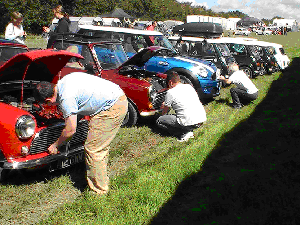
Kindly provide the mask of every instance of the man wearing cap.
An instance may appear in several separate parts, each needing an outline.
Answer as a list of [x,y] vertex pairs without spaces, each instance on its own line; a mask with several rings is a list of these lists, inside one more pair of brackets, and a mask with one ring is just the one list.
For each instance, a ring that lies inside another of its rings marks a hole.
[[251,80],[249,78],[243,71],[239,70],[239,66],[235,63],[231,63],[228,68],[229,74],[229,78],[225,78],[224,76],[220,76],[220,80],[222,80],[227,84],[235,84],[236,86],[235,88],[231,88],[230,91],[233,102],[232,105],[233,108],[240,109],[243,105],[248,103],[254,100],[258,97],[258,90]]
[[40,82],[36,87],[35,92],[37,100],[53,103],[58,103],[65,119],[65,127],[60,136],[48,149],[50,154],[57,154],[59,147],[70,140],[76,131],[78,115],[86,116],[90,116],[88,135],[84,145],[87,170],[87,178],[88,184],[92,191],[98,194],[107,194],[109,179],[107,173],[107,163],[109,151],[109,145],[117,133],[127,113],[128,103],[126,96],[120,87],[116,84],[112,82],[90,74],[79,72],[75,72],[65,76],[54,85],[48,82]]

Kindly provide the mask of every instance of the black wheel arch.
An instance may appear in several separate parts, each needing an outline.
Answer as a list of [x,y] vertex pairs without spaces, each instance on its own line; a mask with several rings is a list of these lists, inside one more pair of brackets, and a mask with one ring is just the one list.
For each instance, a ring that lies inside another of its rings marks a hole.
[[254,70],[252,64],[251,66],[247,65],[242,65],[238,67],[240,68],[238,69],[243,70],[241,69],[246,68],[250,69],[251,73],[250,79],[251,78],[253,78],[254,74]]
[[204,95],[205,95],[203,91],[200,83],[197,77],[189,70],[182,68],[173,68],[165,72],[167,74],[173,71],[179,73],[177,74],[182,75],[189,79],[192,83],[200,98],[204,97]]
[[[131,104],[132,108],[133,107],[137,114],[137,116],[134,120],[136,121],[132,124],[130,123],[131,124],[125,123],[127,124],[122,124],[122,127],[127,127],[134,126],[137,122],[139,120],[140,114],[138,109],[136,105],[132,100],[133,99],[131,99],[127,97],[128,103],[128,111]],[[132,119],[131,117],[129,120]]]

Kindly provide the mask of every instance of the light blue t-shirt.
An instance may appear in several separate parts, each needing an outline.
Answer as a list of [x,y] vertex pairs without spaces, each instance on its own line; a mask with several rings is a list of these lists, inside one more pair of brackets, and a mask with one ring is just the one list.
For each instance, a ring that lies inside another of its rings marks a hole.
[[64,118],[66,118],[73,114],[92,116],[100,112],[108,109],[115,104],[119,97],[123,96],[124,94],[123,90],[116,84],[112,82],[90,74],[79,72],[75,72],[67,75],[57,82],[58,97],[57,101],[59,102]]

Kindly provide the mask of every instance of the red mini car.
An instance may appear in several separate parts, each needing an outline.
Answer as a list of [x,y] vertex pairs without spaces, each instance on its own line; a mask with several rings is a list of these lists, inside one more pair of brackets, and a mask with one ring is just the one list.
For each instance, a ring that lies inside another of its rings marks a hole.
[[[125,123],[135,124],[138,115],[154,115],[164,98],[164,82],[165,75],[161,74],[157,76],[153,73],[141,70],[137,70],[133,64],[140,66],[159,49],[154,47],[144,50],[129,60],[122,58],[125,54],[121,45],[111,41],[96,44],[74,45],[66,51],[62,50],[38,50],[21,53],[13,57],[0,67],[0,109],[1,113],[0,120],[0,180],[4,178],[10,170],[34,168],[47,165],[52,170],[61,169],[84,160],[83,146],[88,130],[88,117],[80,118],[76,133],[66,145],[60,147],[58,155],[49,155],[47,148],[59,137],[64,126],[64,120],[61,113],[56,106],[36,102],[33,91],[36,85],[43,80],[55,83],[62,77],[70,72],[81,71],[91,72],[120,85],[129,99],[129,113]],[[47,66],[53,76],[43,74],[42,66]],[[78,47],[82,54],[86,54],[84,59],[82,55],[69,51]],[[103,67],[110,68],[115,67],[119,64],[117,68],[104,70]],[[91,54],[90,60],[87,53]],[[102,61],[98,60],[103,57]]]
[[166,91],[165,74],[152,72],[141,69],[148,61],[152,57],[160,54],[164,51],[169,51],[165,48],[156,46],[152,46],[144,49],[129,59],[123,48],[121,41],[103,41],[96,37],[86,36],[78,34],[74,35],[74,37],[57,40],[53,47],[56,49],[62,49],[77,53],[83,56],[84,60],[74,61],[68,64],[62,71],[62,76],[73,71],[88,71],[88,72],[109,80],[119,85],[124,91],[129,101],[128,112],[123,125],[130,126],[135,125],[140,116],[145,117],[155,115],[163,102]]

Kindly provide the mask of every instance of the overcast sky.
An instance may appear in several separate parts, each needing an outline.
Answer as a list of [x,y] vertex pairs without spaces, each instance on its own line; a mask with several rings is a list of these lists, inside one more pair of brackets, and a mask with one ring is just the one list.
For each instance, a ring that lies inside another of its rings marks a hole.
[[300,0],[203,0],[205,1],[197,0],[177,0],[180,2],[192,2],[193,4],[197,4],[202,5],[216,12],[224,11],[222,12],[233,11],[238,10],[246,14],[260,19],[264,18],[271,19],[276,16],[280,16],[286,19],[295,19],[300,23]]

